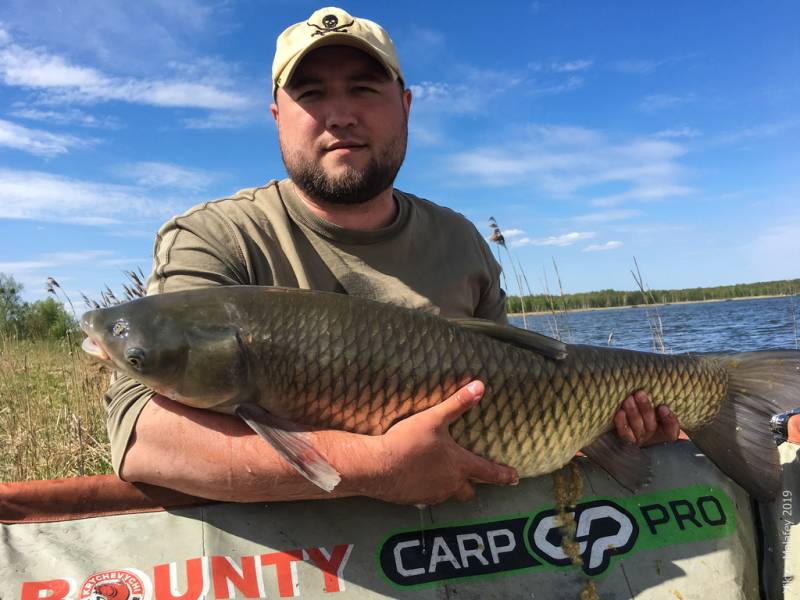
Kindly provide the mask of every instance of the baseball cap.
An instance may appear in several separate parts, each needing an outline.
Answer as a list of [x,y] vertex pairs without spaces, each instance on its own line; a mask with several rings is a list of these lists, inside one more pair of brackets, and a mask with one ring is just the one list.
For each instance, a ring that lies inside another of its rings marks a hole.
[[365,52],[377,60],[393,79],[403,79],[395,47],[387,32],[378,24],[369,20],[352,16],[342,9],[335,7],[325,7],[314,12],[307,21],[294,24],[283,31],[277,39],[276,48],[272,70],[272,91],[274,99],[278,88],[286,84],[290,79],[296,67],[307,54],[317,48],[329,45],[344,45],[353,47]]

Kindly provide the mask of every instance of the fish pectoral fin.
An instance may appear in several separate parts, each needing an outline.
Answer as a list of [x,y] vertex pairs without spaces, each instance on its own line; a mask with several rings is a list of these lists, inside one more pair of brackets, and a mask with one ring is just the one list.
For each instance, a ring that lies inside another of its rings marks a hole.
[[567,345],[561,341],[536,332],[507,325],[501,325],[493,321],[476,318],[451,318],[450,321],[454,324],[472,331],[524,349],[532,351],[554,360],[563,360],[568,354]]
[[619,437],[613,432],[607,432],[586,447],[581,450],[588,458],[601,467],[612,477],[631,492],[637,492],[652,481],[651,466],[649,456],[636,445]]
[[332,492],[341,480],[340,473],[312,446],[313,432],[302,429],[299,425],[273,415],[260,406],[251,404],[240,404],[235,407],[234,413],[244,420],[251,428],[277,451],[279,455],[307,479],[325,491]]

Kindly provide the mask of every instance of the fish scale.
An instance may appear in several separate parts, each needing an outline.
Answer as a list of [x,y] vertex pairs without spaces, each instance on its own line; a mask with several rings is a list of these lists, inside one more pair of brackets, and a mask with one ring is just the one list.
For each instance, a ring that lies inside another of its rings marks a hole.
[[[262,325],[277,328],[264,338],[276,341],[262,349],[261,364],[284,364],[279,373],[297,372],[274,391],[283,400],[282,407],[269,406],[284,417],[318,427],[335,427],[373,435],[383,433],[400,418],[438,402],[473,378],[488,382],[484,401],[451,427],[457,442],[491,459],[508,464],[520,465],[523,476],[551,468],[553,460],[538,461],[536,455],[568,457],[608,428],[622,399],[637,389],[649,389],[653,403],[670,405],[687,429],[699,426],[714,417],[727,388],[724,368],[711,359],[649,355],[625,350],[572,346],[568,358],[557,361],[460,328],[444,320],[418,314],[411,320],[405,311],[386,306],[378,313],[368,310],[362,313],[352,310],[334,316],[331,311],[290,297],[280,311],[288,316]],[[313,371],[312,364],[328,364],[328,382],[336,382],[331,389],[318,389],[301,374]],[[313,332],[335,317],[330,344],[314,342]],[[290,335],[280,321],[288,321],[298,329]],[[381,398],[375,388],[388,390],[391,397]],[[309,394],[295,386],[299,380],[310,390]],[[505,430],[513,422],[513,436]],[[405,336],[392,335],[401,328]],[[404,385],[393,385],[396,376]],[[445,344],[436,341],[453,339]]]
[[[370,435],[384,434],[395,422],[441,401],[475,378],[487,384],[483,400],[450,426],[455,442],[488,458],[516,467],[521,476],[533,476],[560,468],[580,449],[587,451],[612,427],[614,415],[625,397],[640,388],[647,391],[654,405],[666,404],[700,448],[756,496],[769,499],[778,490],[780,465],[769,428],[771,414],[792,408],[800,381],[800,353],[789,350],[733,355],[664,355],[618,349],[563,344],[540,335],[475,320],[455,322],[418,311],[338,294],[245,286],[227,286],[158,295],[84,314],[81,327],[103,347],[107,359],[130,376],[189,405],[232,413],[247,403],[258,403],[267,413],[313,428],[337,428]],[[135,339],[144,347],[136,349],[137,367],[128,366],[125,356]],[[247,422],[271,443],[278,444],[269,432]],[[120,323],[125,323],[126,335],[114,337]],[[151,332],[154,313],[160,329]]]

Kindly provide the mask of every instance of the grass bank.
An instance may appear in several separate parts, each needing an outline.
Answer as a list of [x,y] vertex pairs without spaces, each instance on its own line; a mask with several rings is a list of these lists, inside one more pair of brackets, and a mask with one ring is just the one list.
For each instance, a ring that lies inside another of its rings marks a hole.
[[111,473],[109,444],[105,426],[105,413],[101,400],[108,378],[97,366],[89,364],[79,346],[79,341],[57,340],[32,341],[0,338],[0,482]]

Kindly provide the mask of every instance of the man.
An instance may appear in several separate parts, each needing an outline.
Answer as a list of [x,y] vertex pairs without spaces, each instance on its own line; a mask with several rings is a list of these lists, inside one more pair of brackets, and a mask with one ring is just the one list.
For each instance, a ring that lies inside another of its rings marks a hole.
[[[279,285],[349,293],[451,316],[480,317],[505,322],[505,297],[499,285],[499,269],[482,237],[468,221],[451,211],[392,188],[404,157],[412,92],[405,88],[395,50],[389,36],[376,24],[336,8],[324,8],[283,32],[278,40],[273,69],[273,114],[289,179],[240,192],[231,198],[201,205],[168,222],[158,233],[148,294],[225,284]],[[123,479],[159,484],[207,498],[241,501],[330,497],[300,476],[237,418],[177,404],[117,375],[106,397],[115,468]],[[449,424],[480,400],[485,382],[474,381],[434,408],[400,422],[382,436],[369,437],[338,431],[317,431],[315,445],[343,478],[332,496],[365,495],[397,503],[434,504],[453,496],[464,501],[474,495],[473,481],[512,485],[518,480],[514,469],[492,463],[457,446],[448,433]],[[678,421],[662,406],[657,414],[643,392],[626,399],[615,423],[620,434],[638,444],[678,438]]]

